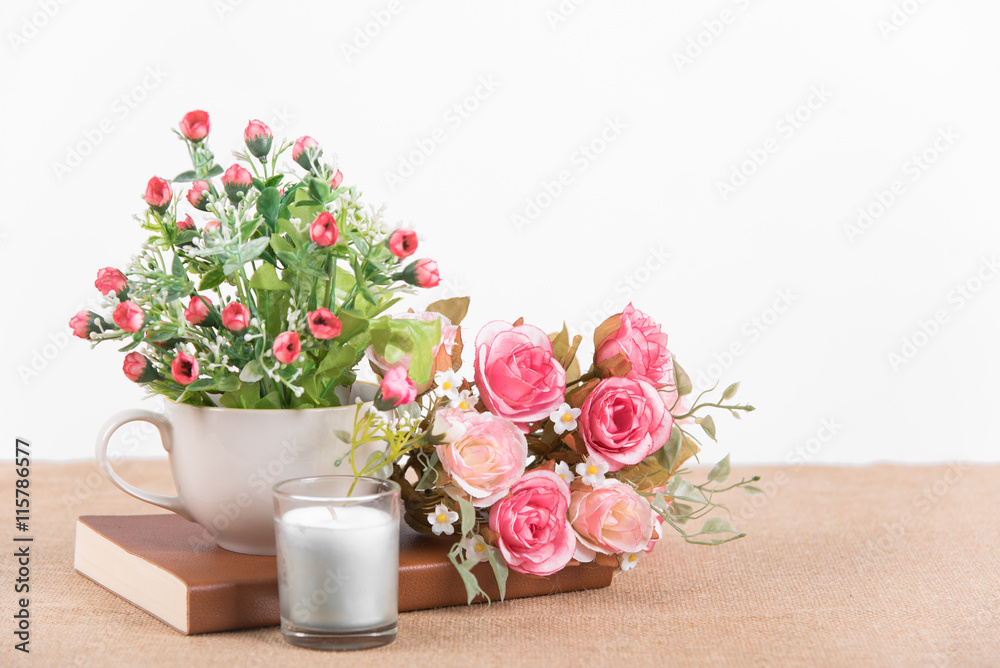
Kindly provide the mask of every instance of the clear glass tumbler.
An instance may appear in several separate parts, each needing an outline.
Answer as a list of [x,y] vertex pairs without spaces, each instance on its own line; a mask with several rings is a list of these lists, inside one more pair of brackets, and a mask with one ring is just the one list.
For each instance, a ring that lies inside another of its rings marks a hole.
[[278,575],[282,635],[287,642],[307,648],[330,650],[349,650],[375,647],[393,642],[397,634],[400,489],[396,483],[380,479],[347,475],[291,479],[274,485],[274,496]]

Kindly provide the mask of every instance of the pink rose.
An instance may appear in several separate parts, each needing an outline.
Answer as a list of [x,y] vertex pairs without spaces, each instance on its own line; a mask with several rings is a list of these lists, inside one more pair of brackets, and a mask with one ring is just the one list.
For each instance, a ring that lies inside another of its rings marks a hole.
[[497,544],[508,566],[516,572],[541,576],[550,575],[562,569],[574,555],[577,541],[575,533],[566,516],[571,493],[564,480],[552,471],[537,469],[527,473],[511,488],[509,496],[496,502],[490,510],[488,527],[498,535]]
[[301,345],[299,333],[286,331],[279,334],[275,339],[272,350],[276,358],[280,362],[284,364],[291,364],[295,362],[299,356],[301,351]]
[[397,229],[390,236],[388,242],[388,246],[393,255],[401,259],[408,257],[416,251],[418,244],[417,234],[413,230],[407,229]]
[[[595,338],[604,335],[596,344],[594,362],[605,375],[624,375],[629,378],[643,380],[658,388],[671,381],[673,368],[671,353],[667,348],[667,335],[661,332],[660,325],[633,307],[631,302],[621,314],[608,319],[597,331]],[[624,360],[631,368],[625,373],[616,373],[615,366]]]
[[195,224],[193,220],[190,215],[186,215],[185,218],[181,219],[177,221],[177,228],[182,231],[187,230],[195,230]]
[[187,308],[185,309],[184,314],[185,318],[190,325],[199,325],[203,323],[209,315],[212,302],[208,297],[197,295],[192,297]]
[[222,317],[223,325],[228,329],[234,331],[241,331],[249,325],[250,313],[247,308],[238,302],[232,302],[224,308],[222,312]]
[[503,321],[493,321],[482,327],[476,339],[475,380],[483,401],[490,411],[523,426],[527,423],[545,418],[563,403],[566,387],[565,371],[554,357],[551,342],[543,331],[531,325],[514,326]]
[[182,385],[189,385],[197,379],[199,374],[199,365],[196,359],[181,350],[176,356],[171,365],[171,375],[176,382]]
[[458,409],[441,409],[435,416],[435,430],[453,434],[461,433],[461,437],[453,442],[446,442],[436,446],[438,456],[444,469],[458,487],[470,496],[473,505],[486,508],[507,494],[511,487],[523,474],[527,464],[528,449],[524,434],[510,421],[487,413],[464,412]]
[[339,231],[335,220],[331,213],[324,211],[318,215],[310,226],[310,236],[311,240],[321,247],[328,247],[336,244],[339,236]]
[[207,211],[207,194],[210,189],[209,183],[203,180],[198,180],[193,183],[186,196],[189,203],[198,210]]
[[582,546],[581,554],[587,561],[592,560],[594,551],[606,554],[635,553],[645,549],[652,538],[654,526],[654,513],[647,501],[628,485],[615,481],[595,489],[573,489],[569,509],[569,519]]
[[342,327],[342,323],[329,309],[323,308],[319,308],[309,313],[307,319],[310,332],[316,339],[325,340],[334,339],[341,335]]
[[338,188],[341,184],[343,180],[343,176],[342,172],[338,169],[329,182],[330,188],[334,190]]
[[154,176],[148,181],[144,197],[143,198],[151,208],[160,213],[166,210],[170,203],[172,198],[172,192],[169,184],[167,181]]
[[102,320],[96,313],[89,311],[80,311],[71,318],[69,322],[69,327],[73,330],[73,334],[82,339],[89,339],[90,334],[99,330],[97,323]]
[[580,433],[588,452],[608,464],[610,471],[617,471],[626,466],[635,465],[668,441],[673,420],[662,399],[653,386],[646,382],[625,377],[611,377],[600,382],[583,403],[581,415],[578,419]]
[[317,141],[309,136],[302,136],[295,141],[292,151],[292,159],[303,168],[308,170],[312,168],[312,163],[322,152]]
[[199,141],[203,139],[208,135],[210,127],[208,112],[197,110],[188,113],[183,117],[179,125],[182,134],[188,139],[192,141]]
[[126,300],[120,303],[115,309],[113,313],[113,319],[116,325],[124,331],[131,332],[136,332],[140,331],[144,322],[144,312],[138,305],[131,301]]
[[417,395],[417,389],[412,380],[408,377],[406,369],[398,367],[385,372],[380,386],[381,402],[382,406],[394,408],[414,401]]
[[249,171],[239,165],[234,163],[225,172],[222,177],[222,183],[228,197],[233,204],[238,204],[252,184],[252,176]]
[[[435,312],[407,312],[391,316],[395,319],[409,320],[414,319],[426,322],[440,321],[441,333],[440,341],[432,351],[434,362],[431,374],[451,368],[452,364],[451,358],[457,338],[459,327],[453,325],[447,317]],[[392,368],[399,367],[408,370],[411,362],[411,356],[407,354],[394,364],[390,364],[387,360],[376,353],[370,345],[366,352],[367,357],[380,373]],[[423,393],[430,389],[433,381],[429,380],[417,387],[418,393]]]
[[140,353],[133,351],[126,355],[123,364],[123,371],[127,378],[135,383],[148,382],[155,379],[157,375],[150,362],[145,356]]
[[403,270],[397,277],[412,285],[424,288],[429,288],[437,286],[440,280],[436,261],[429,259],[420,259],[407,266]]
[[95,286],[101,294],[108,295],[117,295],[125,289],[127,282],[126,278],[120,270],[112,267],[107,267],[99,270],[95,282]]
[[267,155],[271,148],[273,137],[272,131],[266,124],[259,120],[254,119],[249,121],[248,125],[244,133],[244,140],[249,151],[256,157],[260,159]]

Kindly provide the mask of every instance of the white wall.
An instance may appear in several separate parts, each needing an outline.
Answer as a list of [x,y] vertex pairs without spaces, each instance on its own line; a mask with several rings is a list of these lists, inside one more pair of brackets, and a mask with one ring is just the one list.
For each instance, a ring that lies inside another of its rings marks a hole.
[[[97,428],[110,413],[141,403],[141,392],[121,374],[119,353],[67,338],[66,320],[97,294],[92,285],[98,267],[124,264],[144,235],[132,219],[147,178],[186,170],[184,149],[169,131],[186,111],[200,107],[212,113],[212,147],[225,165],[249,117],[260,117],[289,137],[310,134],[338,156],[346,179],[422,232],[422,253],[438,259],[447,283],[435,294],[472,294],[468,340],[487,319],[523,317],[552,331],[565,321],[584,332],[630,299],[663,322],[673,350],[695,379],[743,380],[742,396],[760,409],[742,422],[719,417],[720,444],[707,459],[732,451],[735,462],[781,461],[808,445],[812,462],[998,460],[999,280],[994,280],[1000,239],[996,215],[1000,48],[995,35],[1000,6],[986,1],[919,3],[915,0],[644,2],[637,1],[280,3],[197,0],[156,4],[116,1],[5,0],[2,19],[2,118],[0,274],[5,295],[3,433],[31,439],[36,458],[89,458]],[[718,189],[741,164],[752,174],[726,198]],[[850,237],[861,206],[878,211],[885,213]],[[421,164],[399,184],[387,175],[411,158]],[[526,227],[512,222],[533,199],[543,205]],[[354,54],[344,53],[365,27],[376,34]],[[543,193],[560,172],[569,184],[553,199]],[[155,455],[158,446],[148,442],[130,453]],[[73,151],[87,154],[58,174]],[[587,159],[579,150],[591,142],[599,154]],[[464,103],[473,108],[463,119],[452,108]]]

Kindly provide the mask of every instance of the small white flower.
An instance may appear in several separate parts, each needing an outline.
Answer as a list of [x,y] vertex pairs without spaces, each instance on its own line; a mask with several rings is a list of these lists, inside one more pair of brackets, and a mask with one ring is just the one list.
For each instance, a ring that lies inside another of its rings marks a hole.
[[608,464],[590,455],[585,463],[581,463],[576,466],[576,473],[580,476],[582,482],[596,489],[605,485],[607,481],[605,475],[609,469]]
[[571,408],[568,403],[562,403],[558,409],[549,414],[549,418],[553,423],[554,429],[556,434],[562,434],[576,429],[578,425],[577,420],[581,413],[581,409],[577,408]]
[[449,403],[449,407],[457,408],[463,411],[467,411],[472,409],[476,402],[470,391],[466,390],[461,390]]
[[452,535],[454,531],[453,523],[459,520],[459,515],[456,511],[449,510],[445,504],[440,504],[435,507],[434,513],[427,514],[428,521],[432,528],[432,532],[436,535]]
[[620,567],[622,571],[627,571],[632,569],[637,565],[638,561],[646,556],[646,552],[637,552],[635,553],[622,554],[620,558]]
[[481,536],[475,536],[463,538],[460,544],[465,551],[465,556],[467,561],[476,561],[480,562],[487,561],[489,557],[489,551]]
[[561,477],[567,484],[571,484],[575,478],[575,476],[566,462],[558,462],[555,467],[555,473]]
[[462,380],[455,371],[449,369],[445,371],[441,371],[436,374],[434,379],[438,387],[445,396],[450,399],[456,398],[459,393],[459,388],[462,384]]

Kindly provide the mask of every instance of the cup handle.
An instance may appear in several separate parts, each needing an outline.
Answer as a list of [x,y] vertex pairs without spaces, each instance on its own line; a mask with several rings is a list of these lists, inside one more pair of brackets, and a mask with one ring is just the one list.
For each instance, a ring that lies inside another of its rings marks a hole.
[[139,421],[148,422],[157,428],[164,450],[169,453],[172,449],[172,430],[171,425],[164,415],[146,410],[135,409],[122,411],[111,417],[101,428],[96,441],[96,457],[98,465],[104,474],[113,484],[126,493],[138,499],[173,512],[191,521],[195,521],[179,497],[144,491],[130,484],[123,479],[112,469],[107,452],[111,438],[117,429],[130,422]]

